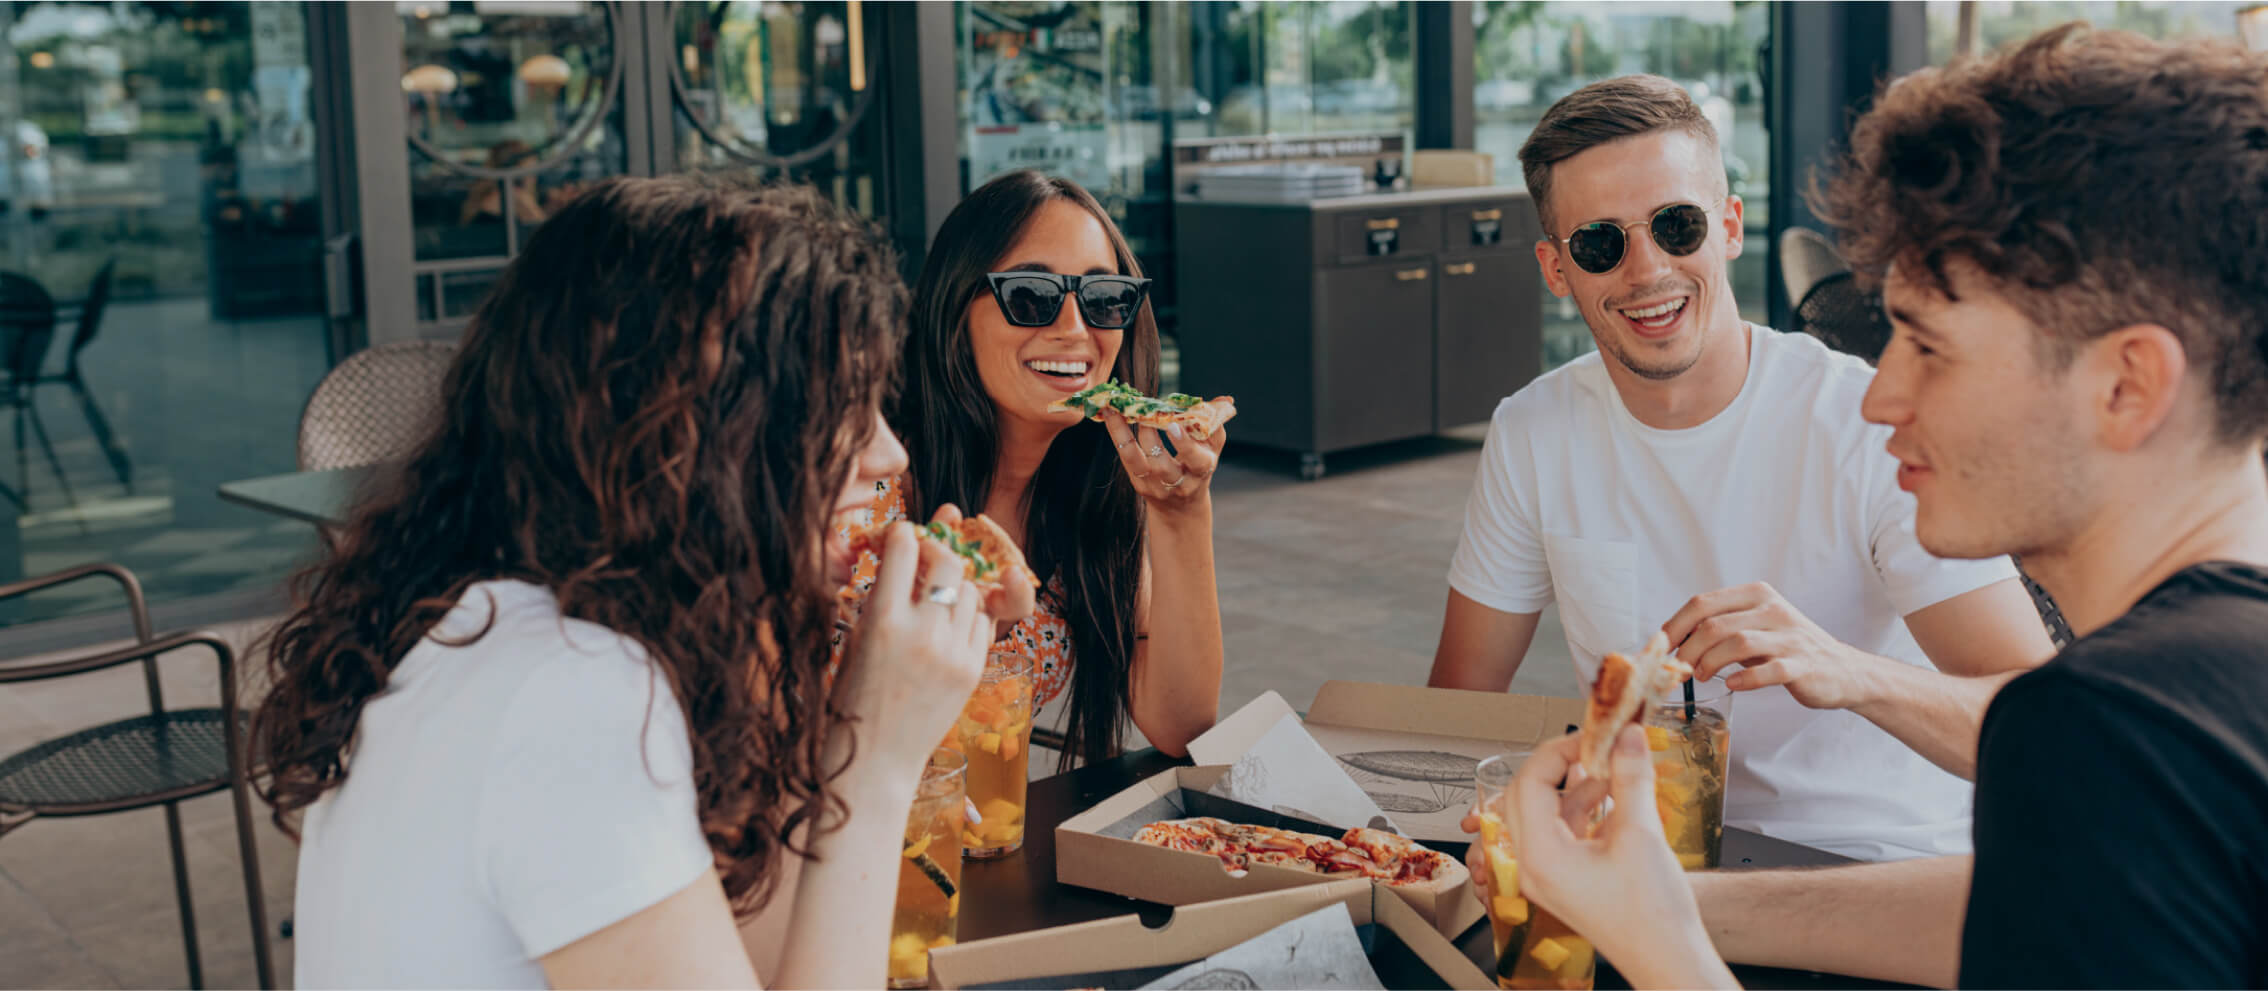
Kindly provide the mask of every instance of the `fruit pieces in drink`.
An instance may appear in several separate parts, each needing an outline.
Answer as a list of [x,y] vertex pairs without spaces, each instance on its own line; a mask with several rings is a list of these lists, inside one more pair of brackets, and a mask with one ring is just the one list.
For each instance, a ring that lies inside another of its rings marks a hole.
[[949,742],[968,756],[967,794],[978,809],[979,820],[968,823],[963,832],[963,847],[976,857],[1000,855],[1021,847],[1028,780],[1033,681],[1026,674],[1014,673],[988,677],[973,694]]
[[1730,730],[1724,715],[1710,708],[1697,708],[1688,722],[1680,705],[1673,703],[1659,707],[1645,726],[1650,749],[1656,753],[1656,794],[1658,811],[1670,845],[1686,869],[1714,868],[1721,863],[1725,776]]
[[1498,963],[1495,976],[1500,990],[1544,989],[1581,991],[1591,988],[1595,973],[1596,954],[1590,944],[1557,919],[1519,894],[1517,860],[1508,848],[1505,828],[1495,811],[1484,811],[1480,817],[1481,840],[1489,866],[1492,895],[1488,906]]
[[892,988],[924,987],[928,982],[928,951],[955,943],[963,859],[958,841],[963,825],[963,791],[956,780],[953,787],[940,789],[917,798],[910,813],[899,863],[899,876],[892,920],[887,979]]

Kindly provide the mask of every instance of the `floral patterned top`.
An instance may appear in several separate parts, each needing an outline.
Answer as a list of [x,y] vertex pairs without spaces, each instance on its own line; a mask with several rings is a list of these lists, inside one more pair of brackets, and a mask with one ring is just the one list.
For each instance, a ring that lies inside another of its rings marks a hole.
[[[1055,606],[1064,599],[1061,581],[1050,580],[1038,596],[1034,613],[1013,626],[1006,638],[994,644],[994,653],[1006,651],[1032,658],[1037,674],[1034,707],[1043,706],[1060,694],[1067,684],[1072,663],[1070,628]],[[870,551],[862,553],[846,592],[836,626],[834,648],[838,661],[845,637],[856,620],[876,580],[880,560]],[[875,501],[866,522],[853,524],[851,530],[907,519],[907,510],[898,479],[877,482]]]

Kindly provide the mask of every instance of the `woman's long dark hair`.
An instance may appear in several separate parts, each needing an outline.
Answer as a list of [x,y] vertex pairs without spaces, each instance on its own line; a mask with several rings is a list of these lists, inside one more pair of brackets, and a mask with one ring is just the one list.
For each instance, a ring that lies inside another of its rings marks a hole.
[[[1091,194],[1070,180],[1026,170],[998,176],[969,195],[949,214],[935,237],[916,285],[903,391],[893,403],[889,420],[913,456],[905,505],[915,519],[927,518],[939,505],[984,506],[999,453],[996,412],[977,371],[967,321],[970,305],[987,287],[986,275],[1006,255],[1041,208],[1053,201],[1071,202],[1096,217],[1110,243],[1121,275],[1140,276],[1140,267],[1115,224]],[[1060,580],[1064,601],[1055,604],[1070,626],[1073,663],[1062,766],[1114,755],[1130,713],[1130,674],[1138,632],[1136,606],[1145,541],[1143,508],[1102,423],[1082,422],[1058,435],[1034,476],[1023,549],[1041,581]],[[1111,374],[1147,394],[1157,392],[1160,342],[1151,309],[1146,305],[1125,335]]]
[[766,898],[799,826],[816,834],[839,826],[844,805],[827,787],[840,768],[822,767],[822,743],[843,715],[824,681],[836,590],[826,580],[822,534],[894,376],[907,306],[887,243],[807,190],[682,177],[608,180],[568,205],[536,232],[478,311],[443,386],[440,422],[391,483],[328,540],[327,558],[295,579],[296,609],[273,634],[266,674],[273,688],[256,711],[251,743],[279,827],[351,773],[350,743],[363,705],[385,689],[393,669],[475,581],[514,578],[550,588],[565,615],[597,623],[638,642],[664,676],[689,724],[700,819],[729,897],[745,912]]

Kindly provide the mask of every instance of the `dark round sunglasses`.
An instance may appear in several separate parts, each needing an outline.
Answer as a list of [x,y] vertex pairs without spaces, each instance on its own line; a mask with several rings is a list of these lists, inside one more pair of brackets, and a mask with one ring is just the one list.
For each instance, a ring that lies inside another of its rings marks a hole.
[[[1605,274],[1614,270],[1626,256],[1628,244],[1626,228],[1642,224],[1624,225],[1602,220],[1583,224],[1561,241],[1566,245],[1569,256],[1580,269],[1592,274]],[[1655,243],[1668,254],[1682,257],[1696,252],[1708,236],[1709,220],[1707,210],[1696,204],[1684,203],[1663,207],[1644,223]]]
[[1064,275],[1042,272],[988,272],[989,285],[1001,311],[1012,325],[1023,327],[1050,327],[1057,319],[1066,296],[1074,297],[1086,326],[1099,330],[1123,330],[1135,321],[1152,280],[1118,275]]

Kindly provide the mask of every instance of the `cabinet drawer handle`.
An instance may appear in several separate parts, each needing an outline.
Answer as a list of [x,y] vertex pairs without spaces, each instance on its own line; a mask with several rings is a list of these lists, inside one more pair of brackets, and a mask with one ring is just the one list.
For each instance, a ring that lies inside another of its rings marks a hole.
[[1475,272],[1476,264],[1471,262],[1448,264],[1443,266],[1444,275],[1469,275]]
[[1417,269],[1399,270],[1394,273],[1397,280],[1406,281],[1425,280],[1428,276],[1428,270],[1424,268],[1415,268]]
[[1366,228],[1370,230],[1393,230],[1399,228],[1399,218],[1374,218],[1366,220]]
[[1471,218],[1476,221],[1486,221],[1501,220],[1501,209],[1491,209],[1483,211],[1474,211]]

